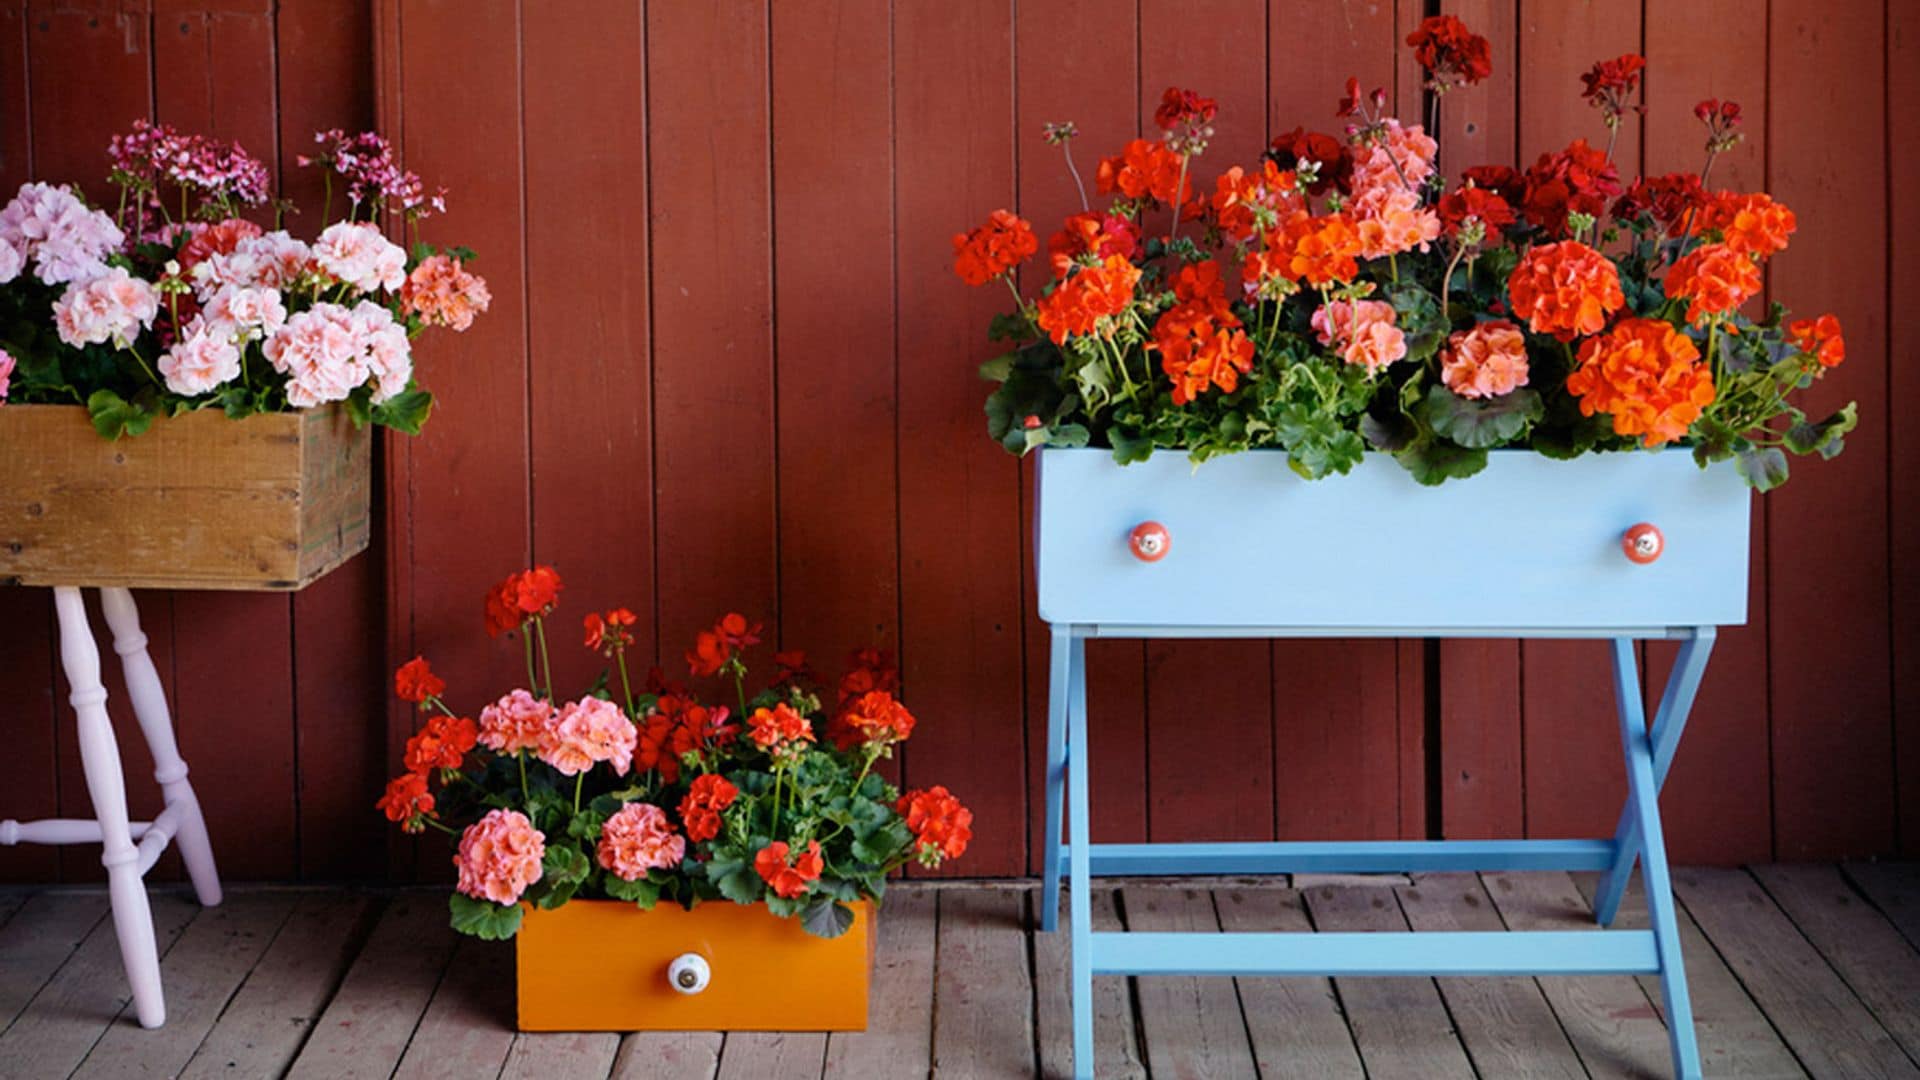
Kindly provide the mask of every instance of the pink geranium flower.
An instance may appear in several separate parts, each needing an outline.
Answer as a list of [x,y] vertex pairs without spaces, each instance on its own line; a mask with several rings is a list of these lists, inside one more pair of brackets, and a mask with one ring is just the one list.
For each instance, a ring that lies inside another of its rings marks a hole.
[[313,267],[313,254],[308,245],[282,230],[238,239],[230,252],[211,252],[190,268],[197,298],[203,303],[209,301],[224,286],[232,285],[286,290]]
[[313,245],[313,254],[320,267],[335,278],[363,292],[370,292],[381,289],[398,290],[406,280],[406,255],[404,250],[387,239],[374,225],[364,222],[339,222],[325,229]]
[[209,330],[229,340],[244,341],[274,336],[284,325],[288,316],[280,293],[273,288],[229,285],[221,288],[208,305],[205,314]]
[[0,286],[8,283],[17,278],[25,266],[26,258],[13,243],[0,238]]
[[618,775],[629,772],[638,732],[620,707],[610,701],[595,697],[587,697],[560,707],[554,730],[554,743],[540,749],[541,759],[565,775],[572,776],[585,772],[598,762],[610,762]]
[[551,703],[535,697],[525,689],[516,689],[480,711],[478,742],[497,753],[512,754],[524,750],[532,750],[536,752],[555,741],[554,728],[557,713]]
[[545,850],[544,837],[523,813],[506,809],[494,809],[463,831],[453,862],[458,871],[457,891],[473,898],[505,905],[517,903],[525,889],[541,879]]
[[627,881],[639,880],[652,869],[673,869],[684,859],[686,838],[674,832],[665,813],[659,806],[643,803],[628,803],[605,821],[596,853],[599,864],[611,873]]
[[1336,300],[1320,307],[1311,318],[1311,324],[1322,344],[1334,346],[1346,363],[1365,367],[1371,375],[1407,355],[1404,334],[1396,325],[1394,308],[1386,302],[1367,300],[1350,301]]
[[1523,335],[1517,325],[1505,320],[1490,320],[1451,335],[1442,356],[1442,380],[1445,386],[1461,397],[1486,398],[1501,396],[1528,384],[1529,370]]
[[0,241],[13,247],[23,259],[32,259],[38,279],[47,284],[59,284],[90,279],[104,273],[106,257],[120,249],[126,238],[106,213],[88,208],[71,190],[42,183],[23,184],[14,199],[0,210]]
[[56,328],[62,341],[75,348],[111,342],[117,347],[125,347],[154,321],[159,309],[159,293],[151,284],[130,274],[125,268],[115,267],[87,281],[71,283],[54,306]]
[[10,390],[10,378],[16,367],[15,359],[3,349],[0,349],[0,404],[4,404]]
[[289,318],[279,332],[267,340],[262,351],[276,370],[288,376],[287,399],[295,408],[305,408],[345,399],[354,389],[365,383],[370,373],[352,315],[347,309],[332,303],[322,303]]
[[391,311],[383,305],[363,300],[352,311],[353,324],[367,365],[375,381],[372,403],[379,404],[389,400],[406,389],[412,378],[411,344],[404,327],[394,321]]
[[490,291],[482,278],[465,270],[461,261],[445,255],[434,255],[421,262],[410,274],[402,291],[403,310],[430,326],[447,326],[458,332],[468,329],[477,313],[485,312],[491,304]]
[[184,396],[195,396],[206,393],[240,376],[242,367],[240,350],[219,326],[196,319],[177,343],[159,358],[157,367],[168,388]]

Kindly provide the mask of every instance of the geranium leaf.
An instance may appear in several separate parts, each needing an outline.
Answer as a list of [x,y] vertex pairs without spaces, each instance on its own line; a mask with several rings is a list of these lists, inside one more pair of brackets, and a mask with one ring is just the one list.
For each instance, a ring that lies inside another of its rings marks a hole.
[[1763,493],[1771,490],[1786,481],[1789,471],[1788,459],[1783,451],[1776,447],[1759,448],[1748,446],[1736,452],[1736,468],[1740,475],[1756,490]]
[[854,921],[854,914],[851,909],[829,897],[818,897],[808,904],[802,916],[802,926],[808,933],[818,937],[830,939],[839,937],[850,929]]
[[112,390],[101,389],[93,392],[87,400],[87,408],[93,425],[102,438],[117,439],[123,435],[136,436],[144,433],[152,424],[154,417],[152,413],[132,403],[127,402]]
[[503,905],[473,898],[457,891],[450,895],[451,926],[456,931],[486,940],[508,940],[516,934],[524,915],[520,905]]
[[1457,395],[1442,385],[1433,385],[1420,407],[1420,418],[1437,434],[1468,448],[1491,448],[1521,437],[1532,423],[1544,415],[1544,407],[1538,393],[1528,389],[1518,389],[1499,397],[1483,400],[1470,399]]

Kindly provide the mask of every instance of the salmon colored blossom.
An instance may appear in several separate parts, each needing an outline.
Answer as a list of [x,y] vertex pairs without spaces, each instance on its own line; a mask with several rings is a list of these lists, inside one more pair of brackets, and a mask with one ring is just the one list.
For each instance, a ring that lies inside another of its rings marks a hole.
[[1711,199],[1702,218],[1702,228],[1720,231],[1723,244],[1736,251],[1764,258],[1784,250],[1788,245],[1788,237],[1797,229],[1797,219],[1792,210],[1763,193],[1746,193],[1719,192]]
[[1369,300],[1336,300],[1323,305],[1314,312],[1310,321],[1321,344],[1335,347],[1346,363],[1364,367],[1370,375],[1377,373],[1406,355],[1407,349],[1403,331],[1397,326],[1395,309],[1387,302]]
[[1837,317],[1831,314],[1824,314],[1816,318],[1796,320],[1788,326],[1788,338],[1801,350],[1814,357],[1822,367],[1831,368],[1843,362],[1845,355],[1845,348],[1841,325]]
[[962,856],[972,838],[971,826],[974,815],[942,785],[922,791],[910,791],[901,797],[896,808],[915,837],[915,850],[920,863],[936,868],[943,860]]
[[1355,218],[1361,257],[1382,258],[1414,250],[1426,251],[1441,232],[1441,220],[1434,210],[1424,207],[1416,194],[1397,182],[1390,186],[1376,186],[1356,196],[1348,211]]
[[1467,398],[1484,399],[1502,396],[1528,384],[1529,370],[1523,334],[1515,324],[1505,320],[1492,320],[1478,323],[1470,330],[1453,332],[1441,354],[1442,383],[1456,395]]
[[422,656],[416,656],[395,671],[395,690],[398,697],[402,700],[417,704],[424,704],[444,692],[446,685],[444,681],[432,672],[430,665]]
[[1759,292],[1762,282],[1759,267],[1752,258],[1723,243],[1703,245],[1682,257],[1669,271],[1663,283],[1665,294],[1672,299],[1688,300],[1687,320],[1697,324],[1706,317],[1729,314]]
[[1712,373],[1692,341],[1664,319],[1625,318],[1605,335],[1588,338],[1578,351],[1578,367],[1567,378],[1566,389],[1579,400],[1582,415],[1609,414],[1617,435],[1639,436],[1649,449],[1684,436],[1705,407],[1713,402],[1716,393]]
[[1536,246],[1521,259],[1507,281],[1512,313],[1526,321],[1534,333],[1551,333],[1563,341],[1570,341],[1574,336],[1595,334],[1605,327],[1607,318],[1626,304],[1617,269],[1603,254],[1584,244],[1572,240]]
[[772,751],[788,747],[798,743],[815,741],[810,721],[784,702],[769,708],[758,708],[747,718],[748,738],[762,749]]
[[425,326],[444,326],[461,333],[469,328],[477,314],[487,312],[491,302],[491,295],[484,279],[465,270],[462,260],[443,254],[436,254],[422,261],[408,276],[400,292],[403,313],[417,317]]
[[1056,345],[1063,345],[1069,335],[1089,335],[1099,332],[1101,320],[1120,315],[1132,304],[1142,271],[1126,257],[1116,254],[1105,258],[1098,265],[1084,267],[1056,285],[1052,291],[1038,301],[1038,321]]
[[600,762],[609,762],[618,775],[625,776],[630,769],[637,737],[636,729],[620,707],[605,699],[589,696],[561,706],[555,718],[551,742],[539,748],[540,759],[566,776],[578,776]]
[[721,815],[734,801],[738,793],[738,787],[718,773],[700,775],[694,779],[678,808],[688,839],[696,843],[711,840],[720,834],[723,823]]
[[623,880],[636,881],[646,877],[649,871],[656,869],[669,870],[677,868],[685,857],[687,838],[674,832],[665,812],[659,806],[635,802],[623,806],[605,821],[596,849],[596,860],[603,869]]
[[809,841],[806,851],[789,861],[790,847],[785,841],[776,841],[761,849],[756,855],[754,864],[756,872],[781,898],[792,899],[805,895],[811,883],[819,878],[825,866],[818,841]]
[[542,879],[545,839],[524,813],[508,809],[494,809],[464,830],[453,862],[458,872],[457,890],[472,898],[507,905],[517,903],[525,889]]
[[539,752],[555,740],[553,729],[556,720],[556,711],[550,703],[533,695],[524,689],[515,689],[481,710],[479,719],[478,742],[498,754],[516,754],[524,750]]
[[1029,223],[1006,209],[992,211],[987,222],[965,233],[953,236],[955,273],[969,285],[977,286],[1009,273],[1038,250],[1038,241]]

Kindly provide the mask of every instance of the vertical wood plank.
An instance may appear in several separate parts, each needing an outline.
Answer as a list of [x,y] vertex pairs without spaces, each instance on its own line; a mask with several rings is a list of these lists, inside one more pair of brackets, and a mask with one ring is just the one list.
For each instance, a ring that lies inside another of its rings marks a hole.
[[948,785],[975,810],[975,843],[950,873],[1015,876],[1026,868],[1027,808],[1024,776],[1010,765],[1027,740],[1023,716],[1020,473],[1017,462],[984,436],[980,406],[986,390],[975,369],[995,352],[984,331],[991,315],[1008,307],[1000,287],[969,289],[952,274],[949,237],[1014,198],[1012,24],[1005,5],[908,5],[895,7],[895,145],[898,203],[894,255],[898,272],[901,663],[906,699],[921,722],[905,751],[904,780],[909,786]]
[[[389,521],[404,522],[411,566],[405,593],[394,597],[389,624],[401,628],[402,654],[425,653],[462,701],[498,687],[492,673],[512,670],[520,645],[480,634],[483,592],[499,578],[526,565],[530,555],[530,478],[523,170],[522,8],[510,0],[469,3],[429,0],[393,7],[393,42],[397,100],[384,119],[396,120],[406,166],[451,193],[448,212],[431,220],[436,235],[458,239],[477,252],[492,295],[490,311],[465,334],[424,336],[416,343],[416,371],[437,396],[434,419],[419,437],[388,444],[405,462],[408,486],[388,488]],[[492,136],[478,139],[470,124],[447,122],[455,117],[487,117]],[[569,593],[560,611],[576,619],[584,606]],[[563,617],[549,640],[566,645]],[[432,870],[444,875],[444,861],[431,859]],[[395,726],[406,728],[413,718],[398,715]]]
[[[1330,979],[1318,977],[1237,977],[1235,983],[1260,1076],[1350,1080],[1365,1076],[1356,1047]],[[1295,890],[1272,888],[1215,889],[1213,899],[1221,930],[1231,933],[1268,932],[1312,933],[1301,894]]]
[[660,303],[652,314],[656,483],[657,639],[661,662],[670,675],[685,676],[682,654],[696,631],[730,609],[770,621],[778,615],[772,313],[770,119],[766,5],[648,4],[647,9],[650,96],[648,112],[651,253]]
[[1799,215],[1793,245],[1770,263],[1772,294],[1805,316],[1833,310],[1844,324],[1849,359],[1801,398],[1815,417],[1853,398],[1863,403],[1866,417],[1842,456],[1830,462],[1801,461],[1796,480],[1768,497],[1769,636],[1776,858],[1798,860],[1887,851],[1894,839],[1887,449],[1887,302],[1883,240],[1887,233],[1883,14],[1882,7],[1779,0],[1770,7],[1768,150],[1770,191]]
[[394,1074],[395,1080],[429,1080],[434,1076],[467,1075],[499,1075],[516,1041],[514,1008],[514,946],[463,938],[455,943],[448,964],[405,1048]]
[[[606,666],[606,660],[582,647],[582,613],[622,606],[642,613],[654,604],[649,314],[646,47],[643,6],[628,0],[600,0],[571,8],[563,18],[528,17],[523,28],[531,450],[535,556],[564,573],[572,602],[548,630],[556,684],[564,696],[578,695]],[[636,628],[638,656],[653,653],[651,624]],[[580,273],[583,256],[598,264],[594,273]]]
[[877,923],[879,936],[869,995],[870,1018],[866,1031],[830,1033],[825,1063],[825,1075],[848,1080],[878,1080],[893,1076],[923,1074],[931,1066],[937,935],[937,893],[931,888],[903,887],[889,890]]
[[[893,645],[899,619],[897,422],[893,249],[887,238],[894,226],[890,6],[883,0],[838,4],[796,0],[772,6],[774,262],[781,642],[825,659],[865,644]],[[848,210],[858,214],[865,227],[848,228]],[[844,355],[852,342],[858,359]]]
[[[379,793],[389,766],[382,723],[389,685],[384,641],[372,646],[366,630],[384,617],[382,548],[376,547],[293,596],[293,645],[299,846],[297,874],[309,880],[372,876],[384,868],[385,822],[366,810]],[[297,167],[296,156],[310,152],[314,133],[336,127],[358,131],[373,127],[372,7],[319,0],[281,0],[276,16],[281,190],[299,212],[288,221],[302,235],[312,235],[324,209],[319,169]],[[380,535],[395,532],[403,523],[385,514],[384,495],[376,495],[374,528]]]
[[[1153,1075],[1250,1078],[1258,1075],[1241,1003],[1232,980],[1213,977],[1175,976],[1142,976],[1135,979],[1148,1068]],[[1130,929],[1137,931],[1215,933],[1221,929],[1209,891],[1200,888],[1165,885],[1146,885],[1126,888],[1122,894]]]
[[[1040,1075],[1050,1078],[1072,1075],[1071,939],[1067,929],[1046,933],[1031,930],[1035,1000],[1035,1031]],[[1093,981],[1095,1069],[1097,1076],[1128,1080],[1145,1080],[1148,1072],[1140,1056],[1129,977],[1121,976],[1096,976]],[[1117,932],[1125,930],[1112,889],[1095,888],[1090,895],[1093,928],[1097,932]],[[1066,928],[1068,897],[1063,894],[1059,925]],[[1030,906],[1040,903],[1038,891],[1030,893]]]
[[[1150,809],[1150,833],[1158,838],[1267,840],[1273,836],[1275,776],[1259,763],[1273,760],[1273,695],[1271,654],[1266,642],[1225,640],[1187,642],[1156,640],[1146,644],[1148,784],[1157,795]],[[1140,6],[1139,135],[1154,140],[1162,134],[1150,118],[1167,87],[1191,88],[1219,101],[1219,112],[1207,151],[1190,164],[1191,182],[1203,197],[1213,190],[1214,177],[1233,165],[1254,166],[1266,144],[1267,77],[1264,48],[1250,48],[1248,43],[1264,43],[1268,18],[1263,0],[1145,0]],[[1171,214],[1150,214],[1142,224],[1149,236],[1169,229]],[[1230,769],[1219,768],[1219,746],[1233,745],[1238,759]]]
[[[1888,427],[1891,494],[1888,519],[1891,593],[1896,776],[1920,776],[1920,447],[1908,425],[1895,423],[1894,402],[1912,401],[1920,391],[1920,376],[1910,359],[1920,352],[1920,333],[1908,319],[1889,320],[1887,405],[1876,420]],[[1920,10],[1908,3],[1887,4],[1887,101],[1905,103],[1920,97]],[[1920,216],[1911,198],[1896,198],[1889,201],[1889,298],[1911,296],[1920,285]],[[1920,186],[1920,126],[1911,108],[1898,107],[1888,110],[1889,191],[1907,193]],[[1920,856],[1920,790],[1908,783],[1899,787],[1899,843],[1902,856]]]
[[[1767,681],[1768,569],[1765,500],[1760,501],[1753,515],[1748,620],[1745,626],[1721,628],[1702,687],[1661,800],[1670,856],[1679,863],[1765,861],[1773,852]],[[1704,161],[1705,129],[1691,113],[1694,103],[1710,97],[1740,102],[1746,117],[1744,141],[1715,161],[1708,182],[1717,189],[1754,191],[1766,189],[1767,91],[1765,68],[1749,61],[1766,49],[1767,24],[1748,0],[1646,0],[1646,23],[1659,31],[1647,34],[1648,110],[1644,120],[1646,170],[1655,176],[1678,171],[1698,172]],[[1650,704],[1657,701],[1679,646],[1651,641],[1647,644],[1646,683]],[[1798,479],[1824,484],[1813,464]]]
[[455,944],[444,897],[439,892],[401,893],[388,906],[286,1075],[296,1078],[390,1077],[398,1066],[448,966]]
[[[1090,178],[1100,158],[1116,153],[1139,129],[1138,100],[1124,89],[1138,85],[1139,38],[1137,12],[1091,0],[1064,0],[1055,3],[1015,5],[1016,106],[1019,213],[1032,222],[1043,243],[1065,217],[1082,209],[1058,148],[1046,145],[1042,129],[1048,122],[1073,121],[1081,133],[1071,146],[1083,178]],[[1150,792],[1145,724],[1145,650],[1139,642],[1095,641],[1087,645],[1089,710],[1090,822],[1096,843],[1146,840]],[[1043,807],[1050,637],[1038,616],[1029,546],[1024,543],[1025,673],[1029,738],[1029,806]],[[1033,472],[1030,459],[1023,469],[1022,538],[1032,536]],[[1043,849],[1043,814],[1031,813],[1029,867],[1037,872]],[[1034,297],[1051,275],[1046,268],[1032,264],[1021,276],[1022,294]]]

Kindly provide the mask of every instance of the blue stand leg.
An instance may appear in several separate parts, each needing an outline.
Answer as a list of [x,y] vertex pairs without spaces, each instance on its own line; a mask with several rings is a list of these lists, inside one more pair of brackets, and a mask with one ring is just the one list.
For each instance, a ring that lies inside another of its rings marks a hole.
[[1613,641],[1616,693],[1621,735],[1626,759],[1629,784],[1629,808],[1636,831],[1645,881],[1645,891],[1658,954],[1666,1020],[1676,1076],[1684,1080],[1696,1080],[1702,1076],[1672,892],[1657,801],[1659,785],[1652,742],[1646,727],[1631,638]]
[[1070,676],[1069,664],[1073,639],[1064,629],[1052,632],[1048,735],[1045,780],[1045,834],[1041,928],[1045,933],[1057,930],[1061,866],[1060,851],[1064,788],[1066,777],[1068,691]]
[[[1093,968],[1090,887],[1089,763],[1088,758],[1085,648],[1084,638],[1077,633],[1070,633],[1067,660],[1068,763],[1070,896],[1071,958],[1071,991],[1073,1018],[1073,1064],[1076,1080],[1090,1080],[1094,1077],[1092,972]],[[1053,692],[1059,694],[1057,682]]]
[[[1659,704],[1651,734],[1653,783],[1656,794],[1664,783],[1703,676],[1716,636],[1715,627],[1700,627],[1683,643]],[[1594,903],[1596,919],[1602,926],[1611,926],[1618,912],[1636,859],[1641,853],[1644,838],[1633,803],[1629,801],[1616,828],[1614,862],[1599,880]]]

